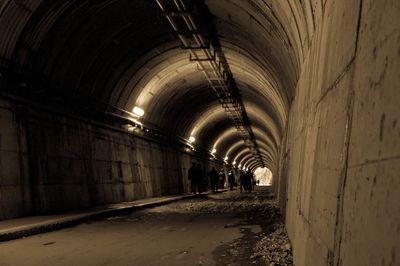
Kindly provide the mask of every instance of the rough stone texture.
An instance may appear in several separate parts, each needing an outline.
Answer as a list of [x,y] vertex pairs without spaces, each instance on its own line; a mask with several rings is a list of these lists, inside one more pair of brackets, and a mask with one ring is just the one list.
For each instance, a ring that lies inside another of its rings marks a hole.
[[397,237],[400,231],[400,212],[398,192],[400,185],[399,171],[400,131],[397,121],[400,113],[399,72],[399,19],[400,5],[398,1],[326,1],[315,29],[309,52],[304,61],[289,119],[286,145],[280,146],[286,150],[281,152],[280,173],[287,174],[287,185],[286,226],[293,245],[295,265],[395,265],[399,263],[400,242]]
[[[187,179],[187,172],[192,160],[200,160],[186,153],[119,131],[78,120],[25,107],[21,107],[2,99],[0,103],[1,112],[0,121],[1,125],[0,140],[0,219],[8,219],[27,215],[59,212],[118,202],[131,201],[135,199],[187,192],[189,185]],[[203,165],[209,168],[214,163],[202,160]]]

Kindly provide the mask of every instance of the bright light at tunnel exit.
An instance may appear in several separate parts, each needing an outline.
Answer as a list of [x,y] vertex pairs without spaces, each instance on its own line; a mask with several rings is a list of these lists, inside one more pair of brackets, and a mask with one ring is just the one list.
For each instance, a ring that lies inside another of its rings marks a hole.
[[140,117],[144,115],[144,110],[136,106],[132,109],[132,112],[136,115]]
[[262,186],[271,186],[272,184],[272,173],[269,169],[265,167],[263,168],[260,167],[256,169],[254,173],[255,177],[256,182],[257,181],[259,180],[259,185]]

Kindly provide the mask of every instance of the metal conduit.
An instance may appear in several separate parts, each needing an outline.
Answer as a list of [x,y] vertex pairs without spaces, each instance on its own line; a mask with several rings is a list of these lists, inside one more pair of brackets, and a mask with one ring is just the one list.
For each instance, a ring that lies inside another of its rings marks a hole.
[[244,106],[240,93],[223,52],[219,44],[218,38],[212,34],[204,22],[196,12],[200,12],[191,0],[188,4],[187,0],[155,0],[180,40],[182,45],[181,48],[189,51],[190,60],[196,62],[200,71],[202,71],[210,86],[216,94],[220,103],[234,124],[245,143],[259,163],[264,167],[264,163],[262,158]]

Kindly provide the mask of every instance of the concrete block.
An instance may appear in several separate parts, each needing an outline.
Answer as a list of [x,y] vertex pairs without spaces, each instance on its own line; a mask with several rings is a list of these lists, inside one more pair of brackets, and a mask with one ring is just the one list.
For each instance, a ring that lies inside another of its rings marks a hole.
[[400,170],[400,159],[393,159],[352,167],[347,171],[347,180],[345,188],[345,194],[343,212],[343,231],[341,243],[341,265],[399,265],[400,242],[398,237],[400,233],[400,209],[399,200],[400,180],[399,176]]
[[[330,265],[328,261],[328,259],[331,255],[330,256],[331,251],[325,246],[323,242],[319,240],[318,235],[310,234],[306,242],[308,247],[309,248],[307,248],[304,260],[305,261],[304,265]],[[315,232],[310,231],[314,234]]]
[[134,183],[125,183],[124,186],[124,192],[125,198],[124,196],[124,201],[133,201],[135,199],[134,190]]
[[41,184],[36,186],[35,190],[37,190],[37,195],[35,207],[37,208],[38,213],[43,214],[59,212],[63,210],[64,199],[62,198],[63,192],[61,184]]
[[104,139],[97,137],[96,137],[94,141],[94,146],[95,144],[94,151],[94,158],[98,160],[102,160],[104,161],[109,159],[110,158],[111,150],[109,143]]
[[105,183],[110,181],[111,179],[112,174],[111,171],[111,162],[107,161],[96,160],[95,163],[94,168],[94,172],[96,179],[98,183]]
[[400,1],[363,1],[363,10],[360,28],[359,45],[357,52],[355,79],[355,97],[353,117],[353,123],[351,131],[350,155],[349,164],[353,166],[386,158],[400,157],[400,96],[399,89],[400,77],[399,73],[400,65],[400,54],[399,47],[400,33],[398,29],[400,22]]
[[127,183],[133,182],[133,179],[131,165],[129,164],[124,163],[121,165],[122,173],[122,177],[124,182],[129,182]]
[[19,152],[20,150],[19,139],[19,135],[15,134],[3,134],[1,131],[0,134],[0,152],[2,151],[6,151]]
[[114,194],[113,187],[111,183],[106,183],[102,185],[103,195],[103,201],[105,204],[112,203],[113,203]]
[[313,178],[313,172],[315,160],[317,139],[319,134],[318,128],[319,126],[319,114],[315,114],[315,117],[309,117],[309,127],[305,130],[303,143],[304,143],[303,149],[301,157],[301,175],[298,177],[301,177],[299,188],[302,192],[299,196],[299,207],[305,217],[309,217],[310,206],[311,196],[310,198],[311,193]]
[[0,121],[1,125],[5,125],[7,123],[8,125],[12,125],[13,120],[14,122],[14,117],[13,106],[2,100],[1,99],[0,106]]
[[142,151],[147,149],[145,147],[144,149],[142,148],[144,147],[139,145],[137,148],[137,152],[135,158],[138,164],[138,165],[143,166],[145,165],[145,160],[144,153]]
[[290,232],[288,231],[292,246],[297,246],[293,250],[294,261],[299,265],[306,265],[305,262],[307,258],[307,249],[309,244],[310,238],[308,237],[310,234],[308,223],[298,212],[293,212],[287,217],[287,221],[292,224],[295,223],[295,225]]
[[332,86],[337,78],[343,73],[355,55],[357,40],[358,24],[360,8],[360,0],[348,1],[342,0],[340,1],[327,1],[324,12],[324,16],[322,22],[322,33],[318,42],[320,42],[320,51],[311,51],[311,53],[318,53],[320,57],[318,66],[321,70],[320,76],[322,79],[322,94],[324,94],[328,88]]
[[125,201],[124,194],[124,184],[120,183],[114,183],[111,185],[112,189],[112,195],[110,203],[116,203]]
[[47,181],[51,184],[57,184],[55,183],[64,184],[80,184],[84,181],[84,177],[86,174],[83,161],[77,158],[52,157],[47,160]]
[[[148,193],[146,187],[146,183],[134,183],[134,195],[135,199],[139,199],[147,197]],[[151,192],[150,190],[149,192]]]
[[3,219],[9,219],[23,216],[28,214],[25,205],[25,200],[22,193],[21,186],[17,185],[3,185],[0,187],[1,201],[1,205],[3,215]]
[[106,186],[102,183],[98,183],[94,185],[95,194],[95,198],[94,196],[97,205],[102,205],[106,204],[104,188]]
[[[6,110],[2,116],[1,118],[0,116],[0,130],[1,128],[0,134],[3,135],[17,135],[18,133],[18,129],[12,116],[12,113],[8,110]],[[4,109],[0,109],[0,115],[2,111],[3,112]]]
[[78,184],[63,184],[62,186],[62,190],[63,206],[62,204],[63,211],[66,210],[72,210],[88,208],[91,205],[86,185]]
[[20,185],[21,183],[20,159],[20,155],[18,152],[14,152],[0,151],[0,185]]

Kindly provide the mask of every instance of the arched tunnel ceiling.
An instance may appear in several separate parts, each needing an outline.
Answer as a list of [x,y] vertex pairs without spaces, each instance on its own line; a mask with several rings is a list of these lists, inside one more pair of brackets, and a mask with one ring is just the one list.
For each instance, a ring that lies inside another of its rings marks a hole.
[[[239,153],[244,154],[245,147],[240,137],[202,74],[194,62],[190,62],[188,53],[180,48],[180,43],[153,0],[84,0],[58,1],[42,0],[20,1],[4,0],[0,5],[0,32],[3,37],[0,43],[0,67],[29,81],[30,90],[48,93],[61,93],[130,110],[136,105],[145,110],[144,123],[148,122],[172,134],[187,138],[192,134],[196,136],[196,144],[208,150],[216,147],[221,157],[239,158]],[[294,96],[299,69],[308,46],[309,32],[313,32],[314,21],[313,8],[309,1],[299,2],[276,0],[263,1],[225,0],[206,0],[206,4],[211,12],[221,45],[239,89],[262,156],[272,168],[277,158],[278,150],[285,127],[291,100]]]

